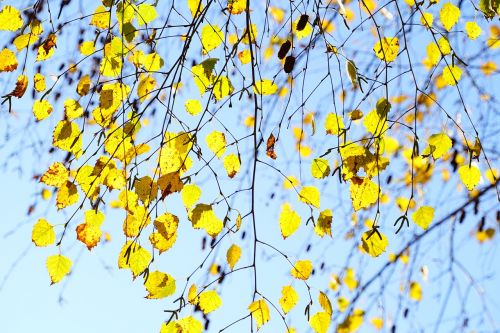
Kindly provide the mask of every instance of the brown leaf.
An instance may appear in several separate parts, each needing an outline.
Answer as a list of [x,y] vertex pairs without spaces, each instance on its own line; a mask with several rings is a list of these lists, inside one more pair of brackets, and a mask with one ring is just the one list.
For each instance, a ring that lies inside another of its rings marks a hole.
[[276,159],[277,157],[277,156],[274,150],[274,147],[276,140],[273,134],[271,133],[267,141],[266,148],[266,155],[273,159]]

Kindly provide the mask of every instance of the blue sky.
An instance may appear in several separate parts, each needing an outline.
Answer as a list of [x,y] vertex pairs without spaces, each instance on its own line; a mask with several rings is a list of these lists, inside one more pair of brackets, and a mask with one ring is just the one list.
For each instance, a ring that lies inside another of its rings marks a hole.
[[[156,257],[153,268],[167,272],[177,278],[177,294],[164,300],[148,300],[140,277],[132,282],[130,271],[117,269],[117,256],[126,238],[121,234],[123,213],[108,208],[103,230],[111,233],[111,242],[103,243],[90,252],[75,238],[75,226],[82,221],[81,213],[71,224],[61,251],[74,261],[72,273],[59,284],[51,286],[45,266],[45,257],[59,252],[54,248],[35,248],[31,241],[31,228],[38,217],[45,217],[54,224],[62,225],[73,211],[56,212],[53,198],[48,203],[39,199],[40,186],[30,175],[42,173],[55,158],[62,158],[63,154],[53,156],[44,153],[51,140],[50,131],[62,116],[62,101],[58,100],[53,116],[33,127],[30,103],[15,101],[14,108],[18,118],[6,113],[3,106],[0,117],[0,132],[13,133],[12,140],[0,153],[0,159],[8,161],[0,176],[0,205],[3,213],[0,225],[0,310],[3,333],[44,332],[156,332],[168,315],[162,310],[174,308],[172,302],[183,290],[187,277],[209,252],[201,251],[202,231],[192,229],[177,193],[162,203],[160,209],[180,215],[179,237],[173,250]],[[287,99],[267,100],[263,111],[266,122],[262,129],[264,140],[271,132],[275,133],[283,112],[288,116],[297,110],[290,122],[290,128],[301,126],[301,112],[316,112],[317,134],[306,126],[307,142],[313,150],[312,157],[298,158],[293,135],[284,132],[277,146],[278,160],[273,162],[262,154],[262,159],[289,175],[297,175],[302,184],[318,186],[322,190],[321,209],[330,208],[334,211],[333,238],[320,238],[314,235],[311,223],[305,225],[310,209],[298,201],[296,193],[282,189],[283,177],[264,164],[258,163],[256,218],[259,239],[276,247],[290,256],[290,260],[313,259],[317,272],[310,280],[312,299],[316,302],[318,291],[326,291],[331,274],[341,274],[346,266],[354,268],[363,284],[388,260],[388,254],[396,252],[421,231],[413,224],[395,237],[392,223],[400,214],[393,199],[409,192],[398,175],[386,189],[392,201],[382,209],[381,229],[389,238],[389,250],[376,260],[361,254],[356,248],[362,226],[357,228],[355,238],[345,239],[352,227],[348,185],[339,183],[335,176],[321,182],[310,177],[310,160],[338,143],[335,138],[324,135],[323,123],[328,112],[342,112],[343,105],[336,94],[337,109],[332,105],[331,88],[328,84],[315,87],[325,70],[323,52],[317,50],[309,64],[306,80],[297,69],[297,87],[287,107]],[[494,294],[500,289],[498,237],[483,246],[472,238],[482,215],[486,216],[487,226],[495,226],[494,213],[499,207],[494,195],[490,195],[480,207],[477,217],[469,210],[463,225],[450,221],[410,251],[411,265],[397,264],[371,286],[356,306],[368,311],[361,332],[375,331],[368,319],[381,315],[388,324],[396,319],[398,331],[460,331],[456,319],[463,311],[469,315],[469,326],[462,331],[492,332],[500,328],[494,313],[500,312],[500,305]],[[300,332],[310,331],[303,314],[309,294],[304,284],[289,277],[290,264],[272,249],[263,245],[258,248],[258,289],[277,305],[282,286],[292,284],[300,293],[300,303],[285,319]],[[210,316],[210,332],[215,332],[248,313],[246,309],[252,298],[253,271],[242,270],[227,277],[222,285],[215,285],[223,298],[223,306]],[[439,172],[450,167],[444,163],[436,166],[436,176],[424,187],[418,189],[418,205],[429,204],[436,208],[436,221],[463,202],[466,194],[455,173],[444,183]],[[464,80],[460,88],[488,149],[493,149],[499,124],[494,108],[499,102],[484,103],[479,98],[477,89],[470,89],[471,81]],[[235,98],[233,107],[219,103],[212,108],[218,118],[204,125],[198,137],[205,150],[203,137],[212,130],[223,130],[221,122],[241,139],[252,132],[241,123],[252,111],[252,105]],[[225,251],[234,242],[243,248],[243,256],[237,266],[242,267],[252,262],[251,247],[252,228],[249,219],[244,219],[242,232],[228,236],[191,281],[203,285],[217,277],[207,275],[210,263],[220,264],[226,270]],[[374,38],[367,29],[346,45],[343,56],[353,59],[364,73],[380,72],[380,62],[368,62]],[[221,175],[224,193],[248,186],[252,141],[243,139],[239,146],[242,156],[242,170],[234,180],[224,178],[221,162],[214,158],[211,164]],[[278,220],[280,206],[287,200],[302,215],[302,224],[298,232],[287,240],[281,238]],[[57,54],[44,73],[50,81],[60,61],[79,58],[73,28],[59,38]],[[457,135],[445,113],[436,112],[426,116],[421,135],[421,143],[431,133],[447,130]],[[473,133],[461,109],[455,89],[442,94],[442,104],[463,127],[467,134]],[[380,88],[361,101],[361,93],[349,93],[345,101],[346,110],[355,104],[367,114],[384,93]],[[190,118],[183,110],[184,101],[199,94],[190,82],[180,92],[173,110],[189,125],[195,125],[200,118]],[[212,174],[205,169],[198,179],[203,195],[201,201],[211,202],[220,200]],[[477,69],[482,60],[471,56],[479,51],[479,46],[467,48],[464,37],[457,34],[450,42]],[[417,281],[423,286],[424,298],[420,303],[409,300],[405,290],[409,281]],[[389,85],[390,95],[410,94],[411,78],[396,79]],[[429,36],[420,34],[410,44],[411,51],[419,61],[426,51],[420,46],[430,41]],[[271,309],[271,322],[262,328],[262,332],[285,332],[285,327],[275,310]],[[175,58],[174,48],[180,43],[167,41],[157,49],[167,62]],[[263,66],[262,75],[277,76],[277,83],[286,81],[280,66]],[[229,201],[242,212],[248,212],[248,195],[244,192]],[[399,155],[391,160],[391,172],[400,175],[409,168]],[[350,34],[340,21],[336,21],[336,33],[331,40],[340,43]],[[353,297],[354,293],[344,286],[338,292],[327,291],[334,305],[338,296]],[[497,74],[478,83],[489,90],[500,83]],[[158,131],[158,122],[153,119],[140,138],[144,139]],[[419,79],[425,83],[428,73],[417,60],[414,65]],[[337,89],[345,63],[340,57],[333,84]],[[232,328],[229,332],[250,331],[248,318]],[[384,22],[383,29],[388,34],[399,31],[396,22]],[[73,4],[62,18],[78,17],[80,8]],[[367,219],[374,219],[374,211],[359,213],[360,226]],[[361,124],[353,124],[352,135],[357,137],[365,130]],[[190,59],[199,57],[200,41],[195,41]],[[448,271],[450,247],[458,262]],[[403,114],[407,105],[393,105],[395,115]],[[214,208],[219,217],[224,216],[225,206],[221,203]],[[26,216],[27,208],[37,201],[36,211],[30,216]],[[407,144],[404,131],[395,132],[395,137]],[[221,24],[221,18],[214,12],[208,20]],[[498,54],[489,51],[484,58],[498,60]],[[402,69],[396,66],[388,71],[391,78]],[[93,1],[85,11],[90,13],[100,2]],[[239,86],[244,78],[236,76],[232,84]],[[153,166],[152,162],[143,166],[143,175]],[[452,278],[456,286],[446,298]],[[2,81],[12,83],[13,77],[1,76]],[[35,148],[37,155],[28,147],[40,144],[44,149]],[[222,57],[224,53],[215,51],[208,56]],[[423,266],[429,271],[427,280],[421,272]],[[310,94],[303,110],[300,101]],[[192,314],[192,307],[182,312],[182,316]],[[20,155],[8,155],[22,146]],[[446,302],[446,313],[440,314],[441,305]],[[400,314],[407,307],[408,317],[403,319]],[[494,165],[498,168],[498,158],[492,153]],[[256,11],[264,9],[264,2],[259,2]],[[16,168],[20,163],[24,173],[19,175]],[[455,237],[450,239],[451,228],[456,228]],[[181,13],[189,16],[183,2]],[[335,311],[334,320],[345,315]],[[34,69],[28,66],[27,73],[30,78]],[[171,129],[178,131],[182,128],[175,123]],[[315,303],[310,314],[320,310]],[[487,181],[483,178],[479,186],[487,186]],[[483,304],[487,305],[491,313],[484,311]],[[85,39],[90,39],[93,33],[87,32]],[[388,175],[386,171],[381,178],[384,182]],[[70,97],[74,90],[64,90]],[[228,147],[228,152],[235,152],[235,147]],[[318,268],[323,261],[325,265],[323,271]],[[332,165],[338,158],[330,156]],[[244,72],[248,80],[249,71],[247,67]],[[208,103],[207,94],[201,100]],[[461,23],[471,18],[463,17]]]

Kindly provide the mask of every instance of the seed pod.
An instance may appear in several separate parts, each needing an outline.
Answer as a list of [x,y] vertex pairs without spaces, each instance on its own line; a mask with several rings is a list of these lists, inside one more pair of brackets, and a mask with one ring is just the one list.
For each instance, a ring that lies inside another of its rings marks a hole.
[[285,73],[291,73],[294,67],[295,63],[295,57],[293,56],[287,56],[285,60],[284,69]]
[[304,15],[301,15],[298,22],[296,26],[297,31],[301,31],[305,28],[308,21],[309,16],[306,14],[302,14]]
[[291,42],[288,40],[281,45],[279,50],[278,53],[278,57],[280,60],[284,58],[289,51],[291,47]]

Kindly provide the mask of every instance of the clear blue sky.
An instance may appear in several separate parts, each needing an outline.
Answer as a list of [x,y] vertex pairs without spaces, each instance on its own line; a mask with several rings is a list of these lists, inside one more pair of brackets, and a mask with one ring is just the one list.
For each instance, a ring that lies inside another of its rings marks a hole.
[[[8,115],[4,105],[0,110],[0,144],[4,141],[3,133],[15,133],[9,146],[0,152],[0,161],[10,161],[0,175],[0,206],[2,213],[0,228],[0,333],[47,332],[119,332],[123,333],[156,332],[168,316],[163,310],[173,308],[172,302],[182,291],[186,277],[201,261],[207,252],[200,252],[202,231],[193,231],[178,196],[174,195],[161,209],[180,215],[179,237],[173,250],[156,257],[153,268],[169,273],[177,279],[177,294],[164,300],[148,300],[140,277],[132,283],[130,271],[117,269],[117,256],[125,240],[121,232],[124,215],[107,209],[103,230],[111,232],[112,242],[101,244],[90,252],[75,238],[74,227],[81,222],[81,216],[71,223],[62,250],[74,263],[71,275],[52,287],[45,266],[46,257],[58,252],[55,248],[35,248],[31,241],[31,228],[38,217],[45,217],[54,224],[63,224],[71,211],[56,213],[53,198],[49,205],[39,200],[35,212],[27,218],[26,212],[42,187],[30,178],[33,173],[42,173],[55,157],[35,154],[27,147],[40,141],[50,145],[51,136],[49,131],[62,116],[61,99],[50,118],[27,131],[24,127],[31,117],[31,103],[15,101],[14,108],[18,118]],[[383,316],[387,323],[397,316],[398,331],[407,332],[459,331],[455,319],[463,310],[470,315],[467,331],[490,332],[500,329],[496,314],[500,313],[500,303],[495,294],[500,290],[498,234],[492,242],[482,245],[471,239],[480,217],[469,214],[462,225],[457,225],[453,246],[455,256],[462,266],[453,266],[454,275],[447,274],[451,222],[430,235],[420,246],[412,248],[410,256],[419,258],[409,266],[398,264],[395,271],[374,283],[357,306],[368,310],[361,332],[375,331],[368,321],[374,316]],[[330,208],[334,211],[333,238],[319,238],[313,234],[312,224],[305,225],[309,209],[299,202],[293,192],[283,190],[281,176],[263,164],[258,164],[257,193],[257,229],[260,240],[270,243],[289,255],[291,260],[308,259],[325,264],[325,268],[310,279],[312,298],[316,301],[319,290],[326,291],[331,273],[340,274],[355,244],[353,239],[343,239],[351,227],[351,207],[347,184],[339,184],[336,176],[321,184],[309,176],[310,158],[298,161],[292,135],[283,134],[277,146],[278,159],[274,165],[288,175],[297,175],[303,184],[320,186],[322,190],[322,209]],[[303,315],[307,300],[306,287],[290,277],[288,263],[271,249],[261,246],[258,253],[258,278],[260,291],[276,304],[283,285],[292,284],[300,292],[300,303],[287,317],[287,322],[303,333],[309,330]],[[392,202],[382,208],[381,229],[389,238],[390,246],[387,253],[376,259],[361,255],[354,248],[355,257],[348,265],[355,268],[363,283],[388,260],[388,253],[397,251],[420,230],[413,224],[395,238],[392,223],[399,214],[393,200],[400,195],[408,195],[408,190],[394,179],[393,186],[387,186]],[[210,333],[247,314],[246,308],[251,300],[253,277],[251,270],[243,270],[227,277],[223,285],[215,287],[223,297],[223,306],[210,316]],[[316,111],[317,132],[312,143],[314,158],[337,141],[324,135],[323,123],[327,113],[333,111],[329,85],[325,84],[316,89],[315,85],[324,72],[324,62],[310,61],[304,94],[315,91],[304,111]],[[449,181],[443,183],[439,175],[421,192],[418,203],[436,206],[436,221],[464,201],[465,191],[454,174]],[[488,148],[494,148],[494,139],[499,127],[498,114],[491,111],[499,102],[484,103],[479,100],[477,91],[470,88],[471,81],[464,80],[462,93],[485,139]],[[244,220],[245,240],[238,233],[226,239],[192,282],[202,285],[214,279],[205,275],[211,262],[225,266],[225,251],[233,242],[242,245],[244,255],[236,267],[246,266],[252,260],[250,244],[251,231],[250,220]],[[241,125],[242,119],[253,112],[250,105],[235,99],[233,108],[224,107],[216,114],[239,138],[249,134],[250,130]],[[281,237],[278,222],[279,206],[288,200],[302,216],[302,225],[297,233],[285,241]],[[375,40],[366,30],[345,47],[345,57],[356,59],[357,65],[369,74],[376,68],[363,60]],[[69,58],[78,60],[74,27],[67,30],[59,40],[53,64]],[[249,139],[240,144],[244,166],[233,182],[225,178],[222,184],[225,194],[248,184],[248,161],[251,144]],[[268,121],[263,129],[265,139],[274,130],[286,105],[286,99],[273,104],[266,104],[264,114]],[[417,35],[410,47],[418,60],[414,69],[422,82],[428,73],[419,63],[425,51],[420,45],[430,41],[427,35]],[[442,113],[430,115],[427,130],[420,133],[423,142],[427,135],[453,127]],[[423,287],[424,297],[421,303],[409,301],[406,293],[400,298],[399,286],[406,286],[408,280],[418,281]],[[443,96],[443,106],[471,132],[454,94]],[[179,94],[176,110],[190,126],[198,121],[184,114],[183,101],[198,94],[190,83]],[[209,172],[202,174],[203,201],[212,202],[218,192]],[[466,59],[475,70],[482,62],[472,56],[479,49],[464,50],[462,36],[452,40],[453,47],[471,57]],[[263,333],[285,332],[285,327],[272,307],[271,322],[262,328]],[[390,95],[414,92],[405,90],[411,83],[409,76],[390,84]],[[366,114],[383,94],[380,88],[359,106]],[[167,62],[173,59],[173,48],[167,39],[157,50]],[[61,17],[65,20],[80,16],[80,6],[74,2]],[[480,212],[495,212],[499,203],[491,196],[480,208]],[[349,32],[337,18],[335,41],[342,42]],[[287,112],[287,117],[301,103],[301,92],[296,89]],[[452,275],[457,286],[450,294],[443,317],[439,312],[446,296]],[[500,84],[497,73],[478,84],[489,89]],[[234,204],[245,213],[248,208],[248,196],[236,196]],[[213,129],[223,130],[216,120],[203,127],[199,141]],[[247,318],[228,332],[247,332],[250,326]],[[409,167],[395,159],[390,171],[403,172]],[[397,23],[384,22],[386,33],[397,31]],[[44,70],[48,80],[57,72],[55,65]],[[144,137],[159,129],[154,118]],[[90,13],[101,2],[90,1],[84,13]],[[427,282],[419,271],[424,264],[430,270]],[[301,125],[299,111],[291,122],[291,127]],[[17,147],[25,148],[19,157],[8,155]],[[371,212],[359,214],[361,222],[375,215]],[[12,84],[14,76],[3,75],[0,80]],[[337,293],[330,291],[328,295],[336,307]],[[339,294],[351,298],[353,294],[344,287]],[[499,60],[498,54],[489,52],[487,60]],[[405,105],[393,108],[396,115],[405,111]],[[362,125],[353,125],[355,135],[364,130]],[[214,160],[211,164],[223,173],[220,161]],[[220,204],[215,210],[221,218],[225,210]],[[496,226],[491,214],[487,218],[487,226]],[[401,319],[401,310],[409,308],[407,319]],[[180,0],[181,13],[188,15],[184,2]],[[216,14],[212,14],[209,19],[222,24]],[[16,170],[20,162],[24,171],[20,176]],[[302,85],[302,75],[298,73],[297,86]],[[400,68],[392,68],[389,72],[395,76]],[[27,73],[31,78],[34,68],[27,67]],[[491,315],[484,311],[483,303],[491,310]],[[263,0],[254,11],[263,10]],[[337,112],[343,110],[337,97]],[[190,307],[181,316],[193,314]],[[235,78],[234,84],[239,87],[241,78]],[[320,310],[316,303],[310,313]],[[276,74],[276,65],[267,78]],[[477,278],[472,284],[468,274]],[[365,40],[370,40],[370,46],[363,45]],[[285,78],[281,72],[277,82]],[[342,315],[335,311],[334,319]],[[162,7],[169,3],[160,0]],[[311,251],[304,252],[310,243]],[[484,178],[479,186],[486,186]],[[377,295],[383,289],[383,298]],[[235,153],[234,146],[227,150]],[[59,3],[51,1],[51,7]],[[463,17],[461,23],[470,19]]]

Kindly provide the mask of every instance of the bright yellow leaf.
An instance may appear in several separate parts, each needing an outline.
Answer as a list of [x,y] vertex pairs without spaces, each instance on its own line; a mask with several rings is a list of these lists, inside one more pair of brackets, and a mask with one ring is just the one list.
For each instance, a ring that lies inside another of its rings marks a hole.
[[303,280],[307,280],[310,276],[312,272],[313,268],[312,262],[309,260],[299,260],[295,262],[294,266],[291,270],[291,275],[297,279]]
[[480,169],[473,165],[469,166],[470,165],[464,165],[459,168],[458,171],[461,180],[468,190],[471,191],[477,186],[480,180]]
[[215,290],[211,290],[207,291],[201,292],[198,298],[199,299],[198,304],[204,314],[207,314],[214,311],[219,308],[222,304],[222,300]]
[[442,6],[442,7],[439,13],[441,22],[446,30],[449,31],[453,28],[453,26],[457,23],[460,16],[460,9],[451,3],[447,3]]
[[121,269],[125,268],[130,269],[132,273],[134,278],[143,272],[149,265],[151,261],[152,257],[151,253],[147,250],[142,247],[138,244],[132,241],[127,241],[123,246],[118,257],[118,267]]
[[211,205],[203,204],[198,204],[189,212],[188,217],[192,224],[193,228],[198,229],[205,229],[207,233],[212,237],[215,237],[219,234],[223,227],[223,223],[215,214],[212,209]]
[[279,299],[279,303],[284,313],[286,314],[294,307],[295,307],[298,302],[299,298],[299,296],[295,289],[290,285],[286,286],[283,286],[281,293],[281,298]]
[[307,204],[319,209],[320,207],[320,193],[316,186],[304,186],[299,193],[299,200]]
[[452,142],[446,133],[442,132],[435,134],[431,135],[428,139],[428,145],[425,149],[422,154],[425,156],[432,155],[435,160],[441,157],[452,148]]
[[353,178],[351,182],[350,188],[350,192],[353,206],[354,210],[356,211],[362,208],[367,208],[374,204],[377,201],[379,193],[379,186],[371,180],[367,178]]
[[387,62],[391,62],[395,60],[398,54],[399,50],[399,39],[396,37],[383,37],[381,40],[377,41],[373,49],[377,57]]
[[185,108],[188,113],[194,116],[198,114],[202,111],[202,106],[199,100],[194,99],[190,99],[185,102]]
[[224,36],[222,31],[218,25],[207,24],[202,28],[201,33],[201,41],[203,48],[203,54],[205,54],[221,45],[224,40]]
[[413,300],[417,301],[417,302],[421,301],[422,297],[422,289],[419,283],[414,281],[412,282],[411,282],[409,290],[409,297]]
[[241,256],[241,249],[238,245],[234,244],[232,244],[230,248],[228,250],[226,254],[227,263],[229,264],[231,270],[235,269],[234,268],[234,267],[239,260]]
[[248,307],[249,312],[250,312],[257,325],[257,330],[258,330],[265,324],[270,320],[270,314],[268,306],[266,302],[262,299],[261,299],[251,303]]
[[220,158],[224,153],[226,149],[226,139],[224,133],[217,131],[213,131],[206,136],[206,142],[208,147],[216,156]]
[[281,206],[281,211],[279,221],[281,233],[284,239],[292,235],[297,230],[300,225],[301,221],[300,215],[293,211],[291,205],[288,203],[286,203]]
[[327,333],[330,325],[331,318],[331,314],[330,314],[326,312],[317,312],[309,319],[309,323],[314,332],[319,333]]
[[54,243],[56,236],[54,231],[54,227],[46,220],[40,217],[33,227],[32,232],[32,240],[35,245],[41,247],[50,245]]
[[18,68],[18,63],[15,54],[10,50],[6,48],[4,48],[0,53],[0,72],[5,72],[5,71],[9,72],[13,71]]
[[330,209],[326,209],[319,213],[320,214],[317,220],[315,225],[314,230],[317,235],[321,237],[324,237],[325,235],[332,236],[331,229],[332,219],[333,215],[331,210]]
[[430,206],[420,206],[418,210],[413,213],[411,217],[415,224],[425,230],[428,228],[432,221],[434,217],[434,208]]
[[46,266],[51,280],[51,284],[54,284],[62,280],[66,275],[70,273],[72,265],[72,261],[68,258],[64,256],[59,254],[60,255],[53,255],[48,257],[46,261]]
[[167,297],[175,293],[176,287],[176,282],[174,278],[168,274],[158,271],[153,271],[148,274],[145,278],[144,285],[149,294],[145,298],[152,299],[158,299]]
[[254,93],[261,95],[271,95],[276,93],[278,89],[278,86],[272,81],[268,79],[265,79],[260,81],[256,82],[253,88]]
[[475,40],[477,38],[481,35],[482,31],[479,25],[474,21],[471,21],[466,23],[465,28],[467,35],[471,40]]
[[232,179],[240,170],[241,165],[240,160],[238,156],[234,154],[228,154],[228,155],[224,157],[224,159],[223,164],[228,176]]
[[0,12],[0,30],[16,31],[22,27],[24,22],[21,16],[19,11],[14,7],[10,6],[4,6]]
[[362,247],[369,255],[373,257],[377,257],[381,255],[385,250],[388,245],[388,240],[386,236],[380,232],[370,230],[363,233],[362,238]]

